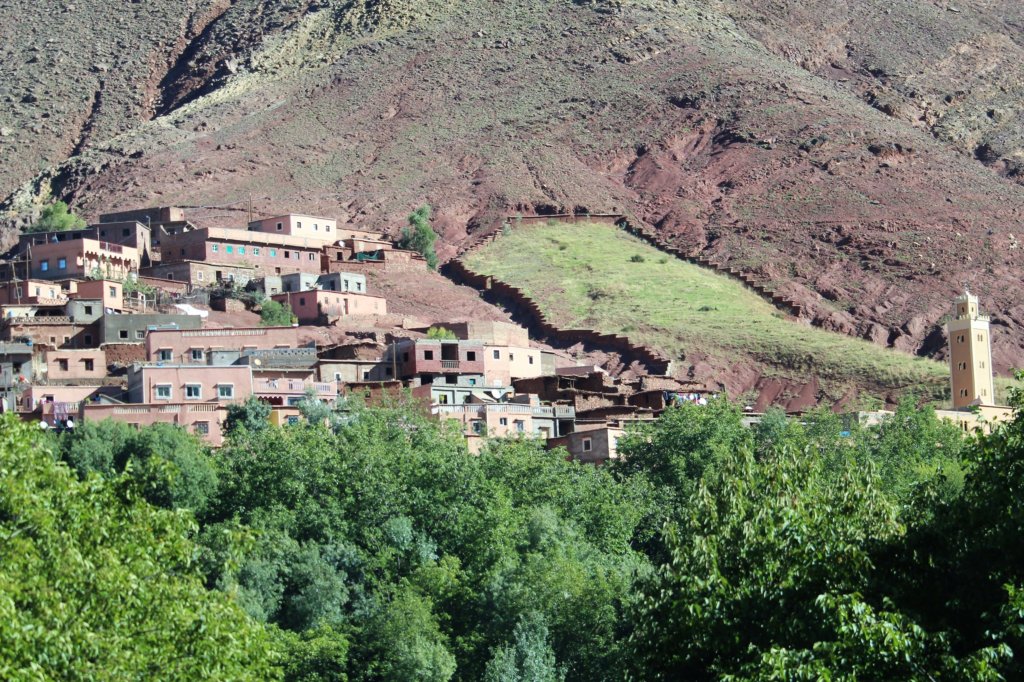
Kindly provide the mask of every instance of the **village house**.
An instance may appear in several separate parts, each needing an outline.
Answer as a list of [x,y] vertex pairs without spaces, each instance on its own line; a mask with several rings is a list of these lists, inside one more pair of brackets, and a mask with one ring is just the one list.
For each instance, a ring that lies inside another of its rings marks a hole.
[[382,297],[365,294],[314,289],[314,290],[278,294],[271,296],[272,300],[289,305],[300,324],[319,324],[337,318],[360,315],[387,315],[387,300]]
[[82,237],[77,239],[45,241],[41,243],[32,243],[27,254],[31,261],[30,278],[47,280],[75,278],[80,280],[96,276],[111,279],[122,280],[140,268],[139,252],[136,248],[107,241]]
[[416,385],[428,384],[432,383],[435,375],[442,374],[484,375],[483,344],[473,341],[426,339],[404,339],[391,344],[384,359],[386,365],[393,362],[398,372],[398,378],[411,381]]
[[145,339],[146,356],[150,361],[180,364],[209,364],[208,355],[213,352],[232,351],[240,354],[262,349],[299,348],[305,345],[299,341],[300,330],[295,327],[255,327],[251,328],[206,329],[155,329],[149,332]]
[[618,458],[618,442],[625,432],[621,426],[616,426],[603,424],[597,425],[588,425],[577,423],[577,430],[563,436],[551,438],[547,441],[549,450],[562,446],[567,452],[570,460],[586,463],[601,464]]
[[205,263],[204,275],[192,283],[210,284],[229,279],[223,266],[255,268],[251,277],[286,274],[296,272],[321,273],[320,263],[323,241],[282,234],[275,234],[227,228],[203,228],[163,238],[160,249],[161,267],[148,269],[145,274],[160,276],[160,271],[166,271],[168,264],[186,261]]
[[287,214],[261,219],[249,222],[248,227],[249,231],[289,236],[329,243],[333,243],[339,240],[336,220],[320,217],[297,214]]
[[56,349],[45,351],[45,379],[50,382],[75,381],[83,380],[97,382],[107,376],[106,353],[100,349]]
[[230,403],[243,401],[253,394],[253,381],[251,367],[245,366],[164,365],[135,364],[128,369],[128,401],[134,403],[153,404],[163,402],[213,402]]
[[133,313],[131,314],[106,314],[98,321],[100,344],[118,344],[141,343],[145,341],[148,333],[157,330],[196,330],[202,327],[202,317],[195,315],[189,315],[169,313]]
[[315,394],[320,400],[329,403],[335,402],[338,396],[338,385],[333,382],[319,382],[291,379],[258,378],[254,380],[253,391],[261,400],[273,406],[295,406],[305,398],[307,393]]

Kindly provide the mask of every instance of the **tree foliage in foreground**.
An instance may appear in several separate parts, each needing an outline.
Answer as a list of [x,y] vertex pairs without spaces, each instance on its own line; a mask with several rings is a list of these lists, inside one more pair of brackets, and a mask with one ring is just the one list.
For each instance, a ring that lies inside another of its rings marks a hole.
[[[182,618],[219,604],[249,629],[235,602],[263,627],[251,663],[291,680],[485,680],[495,682],[648,679],[738,680],[905,679],[994,680],[1023,678],[1024,645],[1024,417],[984,437],[969,437],[908,402],[877,427],[850,425],[824,410],[794,420],[773,412],[753,429],[743,428],[740,412],[726,402],[672,408],[657,422],[638,427],[619,442],[622,461],[602,468],[574,463],[528,439],[491,440],[478,457],[469,453],[460,434],[405,403],[370,410],[353,401],[333,410],[311,396],[302,404],[306,419],[287,427],[269,426],[254,405],[233,411],[228,443],[213,456],[177,427],[132,429],[102,422],[60,437],[18,431],[13,441],[46,438],[82,481],[44,455],[42,461],[63,475],[52,498],[36,488],[16,508],[49,507],[77,498],[65,490],[102,490],[103,522],[173,520],[175,530],[111,537],[115,547],[167,577],[160,589],[188,583],[165,607]],[[4,595],[64,567],[22,562],[7,551]],[[70,595],[91,593],[107,573],[80,567],[56,580]],[[125,641],[96,636],[86,663],[125,656]],[[236,660],[216,625],[188,641],[201,661],[210,642],[228,647],[222,666]],[[123,623],[158,617],[137,603],[104,597]],[[54,537],[52,547],[76,553],[80,529],[70,524],[70,538]],[[198,555],[189,540],[191,512],[198,522]],[[2,612],[7,621],[25,625],[26,614]],[[12,525],[5,541],[27,541]],[[166,664],[158,646],[154,665]]]
[[238,607],[230,595],[205,589],[190,536],[196,529],[190,513],[159,510],[144,502],[132,480],[105,480],[93,475],[81,481],[47,450],[38,432],[6,415],[0,418],[0,643],[0,678],[9,680],[196,679],[266,680],[275,678],[275,663],[267,634]]

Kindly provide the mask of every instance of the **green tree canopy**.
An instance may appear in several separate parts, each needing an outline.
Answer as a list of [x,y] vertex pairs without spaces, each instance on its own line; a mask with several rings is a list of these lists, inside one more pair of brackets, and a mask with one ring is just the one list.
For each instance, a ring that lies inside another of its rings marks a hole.
[[44,207],[38,220],[24,231],[32,233],[39,232],[64,231],[82,228],[86,226],[86,221],[70,211],[68,206],[65,202],[58,200],[53,203]]
[[402,231],[398,244],[399,248],[414,250],[423,255],[431,269],[437,269],[438,260],[434,246],[437,235],[430,223],[431,209],[430,205],[424,205],[413,212],[408,218],[408,225]]
[[94,475],[81,481],[48,451],[36,430],[5,414],[0,419],[0,582],[0,678],[14,680],[46,680],[147,679],[180,680],[213,679],[259,680],[276,679],[275,658],[268,635],[237,606],[231,596],[205,589],[196,559],[196,548],[189,537],[196,529],[188,514],[157,509],[137,498],[132,481],[104,480]]

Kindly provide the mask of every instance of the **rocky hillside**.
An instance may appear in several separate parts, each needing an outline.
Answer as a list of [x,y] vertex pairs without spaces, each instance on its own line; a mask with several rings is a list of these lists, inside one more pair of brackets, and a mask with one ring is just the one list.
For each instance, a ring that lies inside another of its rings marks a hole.
[[[803,304],[818,325],[925,354],[941,353],[942,339],[934,330],[951,296],[967,282],[995,314],[998,366],[1024,365],[1024,291],[1019,240],[1024,240],[1024,41],[1024,6],[1013,0],[850,0],[840,3],[811,0],[567,0],[448,3],[437,0],[154,0],[125,2],[4,0],[1,36],[0,195],[10,226],[24,222],[52,194],[68,199],[84,214],[150,204],[241,207],[251,197],[258,211],[302,210],[332,214],[362,225],[394,229],[410,208],[427,201],[436,207],[448,256],[503,214],[566,210],[622,212],[654,226],[685,247],[755,273]],[[238,225],[240,213],[220,208],[203,213],[207,221]]]

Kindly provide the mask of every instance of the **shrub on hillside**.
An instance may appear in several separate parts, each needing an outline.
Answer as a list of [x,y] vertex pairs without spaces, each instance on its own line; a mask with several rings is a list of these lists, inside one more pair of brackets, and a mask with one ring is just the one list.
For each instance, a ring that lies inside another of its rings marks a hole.
[[58,200],[44,208],[41,213],[39,220],[24,230],[28,233],[72,230],[86,227],[86,221],[70,211],[66,203]]
[[268,300],[262,303],[260,315],[262,326],[289,326],[295,321],[295,317],[289,305],[272,300]]
[[437,235],[430,223],[431,209],[430,205],[424,205],[413,212],[408,218],[409,225],[403,229],[398,245],[401,248],[416,251],[423,255],[431,269],[437,269],[438,260],[434,245]]

